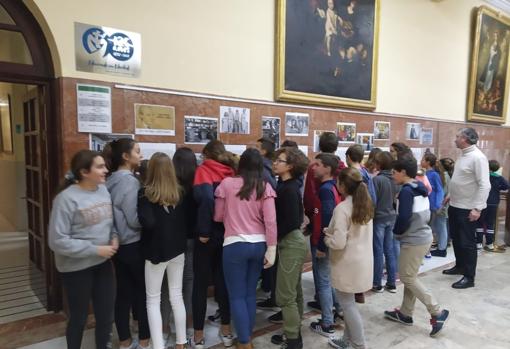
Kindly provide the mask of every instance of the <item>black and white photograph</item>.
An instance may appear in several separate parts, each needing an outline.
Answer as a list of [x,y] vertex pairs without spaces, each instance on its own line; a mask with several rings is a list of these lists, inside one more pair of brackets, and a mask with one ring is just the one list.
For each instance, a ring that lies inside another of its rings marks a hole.
[[419,123],[407,123],[406,128],[406,140],[420,140],[421,132],[421,124]]
[[389,140],[390,136],[390,122],[379,121],[375,121],[374,124],[374,139],[377,140]]
[[374,135],[371,133],[357,133],[356,138],[356,143],[362,145],[365,152],[369,152],[371,151],[373,147],[373,143]]
[[285,136],[309,136],[309,114],[303,113],[299,113],[287,112],[285,115]]
[[278,117],[262,116],[262,137],[266,137],[272,140],[275,144],[278,149],[280,145],[280,127],[281,119]]
[[124,138],[129,138],[134,139],[134,135],[132,134],[98,134],[93,133],[89,134],[89,149],[95,151],[101,152],[104,149],[105,145],[117,139]]
[[184,119],[185,143],[190,144],[206,144],[211,140],[218,139],[218,119],[211,117],[189,116],[185,116]]
[[220,133],[250,134],[250,108],[242,108],[226,106],[220,106]]

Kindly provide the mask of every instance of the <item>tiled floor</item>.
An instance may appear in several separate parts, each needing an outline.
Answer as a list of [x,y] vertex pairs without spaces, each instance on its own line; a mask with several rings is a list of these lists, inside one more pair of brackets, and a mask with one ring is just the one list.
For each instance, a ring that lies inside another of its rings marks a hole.
[[8,323],[13,321],[28,318],[48,313],[45,308],[46,294],[46,290],[44,276],[42,272],[38,270],[29,263],[28,252],[28,240],[27,233],[21,232],[6,233],[0,233],[0,324]]
[[[279,329],[278,325],[272,325],[265,319],[273,313],[266,311],[258,310],[256,317],[256,325],[255,332],[261,335],[254,341],[257,343],[271,337],[267,333],[273,334]],[[219,325],[208,322],[205,331],[207,347],[223,347],[218,345],[220,342],[218,335]],[[420,271],[423,273],[450,263],[453,259],[453,254],[450,252],[448,258],[438,258],[424,259],[424,263]],[[65,348],[65,337],[60,337],[48,341],[24,347],[22,349],[56,349]],[[311,300],[313,297],[313,279],[311,271],[303,274],[303,287],[305,300]],[[87,330],[85,333],[82,348],[86,349],[90,348],[94,348],[93,335],[93,330]],[[306,309],[307,318],[304,322],[305,327],[310,321],[318,316],[310,309]],[[315,338],[316,336],[311,334],[308,336],[308,329],[303,331],[306,336],[305,341],[310,341],[310,345],[318,340],[322,340],[322,338]],[[379,295],[375,296],[369,295],[367,304],[362,306],[364,308],[370,307],[371,300],[375,297],[387,297],[387,295]],[[210,299],[208,308],[208,312],[212,314],[216,308],[216,304]],[[257,344],[257,349],[268,348],[272,348],[275,346],[268,343]],[[265,294],[260,294],[262,300]],[[305,348],[313,348],[309,347],[305,346]]]

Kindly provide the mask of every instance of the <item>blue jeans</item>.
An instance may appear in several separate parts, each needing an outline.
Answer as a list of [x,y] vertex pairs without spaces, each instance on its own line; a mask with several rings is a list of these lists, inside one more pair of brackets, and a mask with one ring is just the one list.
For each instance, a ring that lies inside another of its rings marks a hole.
[[400,241],[396,239],[394,236],[393,241],[394,252],[396,264],[396,272],[399,272],[399,268],[400,250]]
[[238,242],[233,244],[228,245],[223,248],[223,263],[225,283],[228,291],[232,317],[234,321],[239,342],[243,344],[249,343],[255,322],[256,306],[256,293],[257,283],[263,268],[264,255],[266,250],[266,242],[255,243]]
[[446,215],[438,214],[439,211],[431,211],[432,216],[431,223],[431,227],[436,236],[437,241],[439,250],[446,250],[447,246],[448,239],[447,220]]
[[386,260],[387,278],[387,284],[395,286],[396,270],[396,262],[393,238],[393,232],[394,221],[388,222],[375,222],[373,228],[374,232],[373,237],[374,270],[373,283],[374,286],[381,286],[381,282],[383,274],[384,259]]
[[323,258],[316,258],[317,250],[316,246],[311,246],[312,262],[312,266],[315,285],[316,283],[316,292],[318,295],[322,313],[322,321],[324,326],[329,326],[334,323],[333,310],[333,306],[338,311],[342,310],[337,300],[336,292],[332,286],[331,281],[330,272],[329,251],[326,252],[326,256]]

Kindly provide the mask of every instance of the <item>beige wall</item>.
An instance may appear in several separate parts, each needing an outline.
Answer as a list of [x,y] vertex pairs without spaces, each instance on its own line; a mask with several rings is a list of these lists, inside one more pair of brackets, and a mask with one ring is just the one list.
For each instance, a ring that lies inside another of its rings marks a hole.
[[[24,0],[38,17],[53,37],[50,41],[55,59],[60,62],[56,69],[65,77],[85,78],[164,88],[273,101],[274,77],[275,0],[193,0],[181,1],[153,0],[149,2],[114,0],[65,1],[43,0]],[[437,2],[426,0],[381,0],[381,7],[377,111],[385,113],[428,117],[459,121],[465,120],[472,14],[473,8],[482,4],[482,0],[452,0]],[[139,79],[121,78],[75,71],[73,25],[75,21],[118,28],[142,33],[142,74]]]

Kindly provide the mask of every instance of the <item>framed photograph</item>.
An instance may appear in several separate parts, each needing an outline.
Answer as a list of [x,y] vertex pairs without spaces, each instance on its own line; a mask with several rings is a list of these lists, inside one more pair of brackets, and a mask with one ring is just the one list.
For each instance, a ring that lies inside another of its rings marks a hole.
[[325,132],[329,132],[336,133],[333,131],[315,130],[313,132],[314,137],[313,140],[313,152],[320,152],[319,146],[319,142],[321,135]]
[[369,152],[372,150],[373,146],[374,135],[370,133],[357,133],[356,138],[356,143],[362,145],[365,152]]
[[421,124],[419,123],[407,123],[406,126],[406,140],[420,140],[421,130]]
[[309,114],[301,113],[287,112],[285,115],[285,136],[309,136]]
[[336,128],[338,139],[339,139],[339,143],[353,143],[355,142],[356,130],[356,124],[354,123],[346,123],[338,122],[337,125],[337,130]]
[[145,104],[140,104],[134,103],[135,125],[135,133],[142,135],[160,135],[175,136],[175,109],[173,106],[169,106]]
[[471,121],[484,122],[498,124],[505,124],[506,116],[508,101],[508,69],[510,38],[510,18],[503,15],[497,11],[481,5],[477,12],[471,63],[467,112],[467,119]]
[[129,138],[134,139],[134,135],[132,134],[96,134],[93,133],[89,134],[89,149],[95,151],[102,152],[106,144],[107,144],[117,139],[125,138]]
[[190,116],[184,116],[184,123],[185,143],[190,144],[205,144],[214,139],[218,139],[218,119],[212,117]]
[[421,131],[421,144],[426,145],[432,145],[433,143],[433,128],[422,128]]
[[275,95],[277,100],[294,102],[368,109],[376,109],[376,92],[379,10],[379,0],[277,0],[277,38]]
[[262,116],[262,137],[266,137],[272,140],[275,144],[277,149],[280,147],[280,129],[281,119],[278,117]]
[[220,133],[250,134],[250,108],[242,108],[226,106],[220,106]]
[[376,121],[374,123],[374,139],[377,140],[389,140],[390,136],[390,122]]

